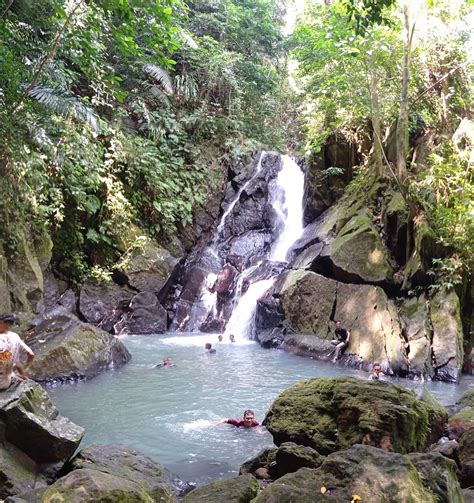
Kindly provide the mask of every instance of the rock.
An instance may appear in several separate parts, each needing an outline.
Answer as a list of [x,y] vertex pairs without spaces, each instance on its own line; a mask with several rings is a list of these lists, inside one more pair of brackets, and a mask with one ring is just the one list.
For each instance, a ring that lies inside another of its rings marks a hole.
[[461,467],[459,478],[461,485],[461,487],[466,488],[474,486],[474,428],[471,428],[463,433],[459,442],[459,449],[458,454]]
[[32,459],[9,443],[3,441],[0,446],[0,498],[3,499],[13,495],[22,493],[33,490],[37,487],[45,486],[46,482],[39,472],[38,465]]
[[394,451],[404,453],[419,450],[435,441],[441,436],[447,416],[446,412],[434,408],[416,399],[412,392],[402,387],[386,382],[378,382],[346,377],[313,379],[302,381],[282,392],[273,403],[265,418],[264,423],[278,446],[287,441],[311,447],[320,453],[325,454],[349,447],[357,443],[365,443],[377,446],[390,446]]
[[467,488],[469,489],[464,489],[462,492],[464,500],[464,503],[474,503],[474,488]]
[[365,208],[353,216],[349,220],[323,250],[317,260],[320,270],[325,270],[327,275],[344,282],[386,284],[392,283],[393,277],[393,269],[389,261],[388,253],[372,221],[372,217]]
[[433,375],[433,370],[431,366],[431,337],[428,323],[429,319],[427,301],[424,295],[404,300],[400,306],[400,312],[402,321],[405,327],[405,333],[408,343],[407,352],[410,370],[414,375]]
[[[404,342],[401,324],[395,306],[380,287],[341,283],[312,272],[299,270],[285,273],[282,287],[275,295],[279,297],[281,308],[289,331],[295,334],[314,335],[320,338],[329,340],[334,337],[334,320],[339,319],[351,333],[350,343],[345,351],[345,355],[355,355],[358,367],[363,362],[380,362],[387,371],[404,375],[408,374],[408,362],[404,354]],[[314,339],[315,357],[320,352],[327,357],[326,346]],[[289,335],[287,347],[295,348],[298,341],[296,335]],[[304,338],[304,343],[310,346],[310,338]],[[303,347],[303,353],[308,349]]]
[[11,307],[10,294],[7,283],[7,272],[8,266],[7,261],[3,253],[3,247],[0,241],[0,312],[4,313],[11,311]]
[[63,462],[72,455],[81,441],[84,430],[64,417],[60,416],[58,411],[49,398],[47,394],[40,385],[28,380],[19,383],[0,393],[0,440],[5,440],[22,451],[37,463],[52,463]]
[[408,210],[407,205],[401,193],[397,191],[390,191],[386,197],[387,201],[383,208],[382,219],[385,237],[385,241],[388,248],[393,254],[400,265],[405,264],[406,258],[406,244],[407,230]]
[[168,499],[172,496],[177,497],[190,490],[191,486],[181,480],[143,454],[122,445],[91,445],[78,453],[65,467],[65,471],[70,471],[82,469],[96,470],[134,482],[144,489],[157,501],[165,494]]
[[459,445],[457,441],[453,440],[446,440],[446,437],[444,437],[438,441],[438,443],[430,447],[430,451],[439,453],[448,458],[453,460],[457,462],[458,460],[458,455]]
[[313,270],[313,271],[317,270],[317,265],[324,247],[324,245],[321,241],[309,246],[300,253],[295,258],[291,263],[290,266],[292,269]]
[[463,362],[463,331],[460,313],[460,304],[458,296],[453,290],[449,291],[442,290],[436,293],[431,301],[431,321],[433,330],[432,347],[435,363],[435,373],[438,379],[453,382],[458,382]]
[[258,483],[254,476],[247,473],[238,477],[220,480],[217,480],[209,484],[197,488],[186,495],[182,502],[185,503],[248,503],[256,497],[258,492]]
[[180,259],[173,256],[165,249],[161,247],[150,239],[143,236],[137,241],[137,245],[125,255],[117,266],[117,270],[121,272],[126,278],[129,285],[139,292],[152,292],[159,295],[167,284],[180,261]]
[[436,501],[449,503],[456,502],[463,503],[463,498],[461,490],[456,474],[456,462],[444,456],[440,453],[432,453],[411,453],[406,456],[414,465],[421,479],[423,486],[431,492],[437,497]]
[[156,500],[144,489],[138,484],[114,475],[95,470],[83,469],[74,471],[59,479],[45,490],[42,496],[42,502],[62,501],[70,503],[81,503],[87,501],[98,503],[125,502],[136,503],[151,503],[158,501],[165,503],[171,503],[174,499],[164,491]]
[[276,448],[266,448],[254,457],[248,460],[242,464],[239,471],[239,475],[249,473],[254,474],[258,469],[263,468],[267,469],[268,466],[275,461]]
[[129,312],[123,315],[119,322],[114,325],[114,332],[117,334],[149,334],[164,333],[167,328],[167,312],[159,302],[155,294],[151,292],[141,292],[133,297],[128,307]]
[[133,291],[123,288],[112,282],[105,282],[100,284],[90,283],[86,283],[81,286],[79,300],[79,310],[81,315],[86,321],[95,325],[109,332],[113,332],[113,327],[127,307],[134,295]]
[[270,465],[269,470],[271,477],[272,478],[276,479],[288,473],[294,472],[304,467],[311,468],[317,468],[322,464],[325,458],[312,448],[311,447],[298,445],[292,442],[283,442],[275,453],[275,463]]
[[449,417],[448,426],[448,433],[450,439],[458,440],[465,431],[469,430],[474,428],[474,408],[472,407],[463,408],[463,409],[455,414]]
[[[294,473],[287,474],[263,490],[252,503],[296,502],[301,503],[314,503],[332,501],[339,502],[354,501],[354,495],[358,496],[362,502],[384,502],[388,503],[411,502],[435,503],[438,499],[436,495],[424,485],[415,467],[407,456],[390,452],[364,445],[355,445],[349,449],[331,454],[318,469],[302,468]],[[462,503],[455,495],[450,501]]]
[[470,389],[466,391],[465,391],[455,404],[462,408],[469,407],[474,407],[474,389]]
[[328,360],[334,357],[335,346],[330,341],[311,335],[290,334],[284,336],[284,341],[282,347],[287,351],[298,355],[314,357],[320,360]]
[[27,342],[35,353],[35,359],[28,369],[28,375],[36,380],[46,382],[54,380],[63,381],[90,378],[111,367],[118,367],[129,361],[130,354],[121,341],[107,332],[88,324],[82,322],[63,308],[58,308],[45,317],[34,329],[34,334],[28,338]]

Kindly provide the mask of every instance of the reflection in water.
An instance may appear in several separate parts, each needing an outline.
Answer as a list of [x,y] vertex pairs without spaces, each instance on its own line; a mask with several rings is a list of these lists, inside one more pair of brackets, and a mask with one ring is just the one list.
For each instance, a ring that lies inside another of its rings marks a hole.
[[[187,480],[200,483],[221,477],[236,475],[241,463],[273,443],[269,432],[239,429],[226,424],[216,425],[217,420],[226,417],[240,417],[245,409],[250,408],[255,411],[257,419],[261,421],[272,402],[281,391],[303,378],[333,376],[343,374],[367,378],[368,374],[293,355],[277,350],[266,350],[249,341],[217,343],[217,334],[186,335],[180,333],[161,336],[144,336],[128,337],[123,339],[133,356],[131,362],[118,370],[105,373],[90,381],[49,390],[51,397],[62,413],[87,429],[81,448],[91,444],[120,443],[141,451]],[[443,404],[453,404],[467,386],[474,386],[474,381],[470,380],[459,386],[430,382],[428,386]],[[176,363],[176,367],[156,369],[152,366],[161,361],[166,356],[171,356]],[[211,342],[218,352],[211,356],[204,353],[205,342]],[[396,383],[418,388],[422,383],[400,380]]]

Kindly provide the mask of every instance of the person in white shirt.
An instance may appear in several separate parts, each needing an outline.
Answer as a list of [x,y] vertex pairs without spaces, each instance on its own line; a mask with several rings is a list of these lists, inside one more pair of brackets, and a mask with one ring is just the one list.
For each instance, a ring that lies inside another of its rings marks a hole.
[[[25,373],[25,368],[33,361],[34,355],[33,351],[24,343],[19,336],[19,335],[9,330],[15,321],[14,317],[10,314],[5,314],[0,316],[0,390],[5,390],[9,388],[12,383],[17,381],[17,377],[23,380],[29,378]],[[27,359],[24,365],[22,362],[23,357]]]
[[369,377],[368,379],[371,380],[379,380],[381,381],[386,379],[384,379],[384,375],[381,371],[381,367],[380,364],[376,363],[374,363],[372,368],[372,372]]

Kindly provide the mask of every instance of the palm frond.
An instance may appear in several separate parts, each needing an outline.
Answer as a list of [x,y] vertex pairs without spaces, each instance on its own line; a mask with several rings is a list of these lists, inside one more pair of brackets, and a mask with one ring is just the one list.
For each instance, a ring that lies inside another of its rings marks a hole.
[[155,65],[151,64],[145,64],[143,68],[145,72],[152,76],[157,82],[162,89],[165,94],[170,95],[174,94],[174,87],[172,81],[171,75],[165,70]]
[[80,99],[65,92],[52,88],[40,86],[36,86],[31,89],[28,95],[52,110],[57,114],[63,117],[72,117],[77,120],[88,123],[92,130],[96,133],[100,133],[100,128],[98,119],[95,113],[83,103]]

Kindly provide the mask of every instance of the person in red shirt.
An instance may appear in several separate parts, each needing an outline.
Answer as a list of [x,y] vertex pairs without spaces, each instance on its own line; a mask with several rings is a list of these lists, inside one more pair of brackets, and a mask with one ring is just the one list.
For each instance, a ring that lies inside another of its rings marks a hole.
[[260,425],[255,419],[255,413],[251,410],[245,410],[242,419],[229,418],[221,420],[220,422],[230,424],[239,427],[250,428],[255,427]]

